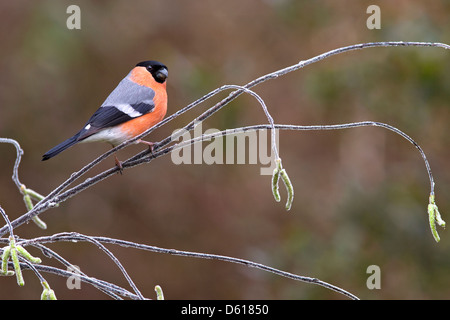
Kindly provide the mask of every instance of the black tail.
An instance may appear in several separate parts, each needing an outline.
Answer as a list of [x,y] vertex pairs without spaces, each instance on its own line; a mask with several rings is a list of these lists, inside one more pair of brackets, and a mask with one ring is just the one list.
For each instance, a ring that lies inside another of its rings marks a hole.
[[59,144],[47,152],[42,156],[42,161],[48,160],[49,159],[55,156],[70,147],[79,142],[78,139],[79,133],[74,136]]

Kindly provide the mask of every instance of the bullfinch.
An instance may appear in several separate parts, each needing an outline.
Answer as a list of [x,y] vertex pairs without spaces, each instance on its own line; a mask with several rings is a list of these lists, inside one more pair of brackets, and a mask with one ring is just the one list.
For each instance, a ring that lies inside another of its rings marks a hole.
[[[165,116],[167,109],[167,103],[166,80],[168,76],[168,68],[162,63],[155,61],[143,61],[136,65],[111,93],[78,133],[51,149],[42,156],[42,161],[49,159],[77,143],[82,142],[90,142],[101,141],[110,143],[113,147],[118,145],[127,140],[137,136],[161,121]],[[151,147],[153,143],[141,140],[137,140],[138,143],[143,143],[147,144]],[[121,168],[120,164],[116,157],[116,164]]]

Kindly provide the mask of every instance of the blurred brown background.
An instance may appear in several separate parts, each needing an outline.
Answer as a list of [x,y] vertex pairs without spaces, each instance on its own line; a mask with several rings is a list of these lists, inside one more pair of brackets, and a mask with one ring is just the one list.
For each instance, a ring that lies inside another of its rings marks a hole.
[[[67,231],[111,237],[168,248],[227,255],[247,259],[304,276],[316,277],[346,289],[364,299],[450,299],[450,235],[440,228],[441,242],[436,244],[429,230],[427,212],[429,182],[422,159],[416,149],[404,139],[379,127],[327,132],[281,132],[280,154],[296,190],[291,212],[284,211],[285,193],[282,189],[282,203],[276,203],[271,193],[270,177],[259,175],[259,165],[173,165],[169,155],[106,180],[40,216],[50,226],[44,232],[31,223],[15,230],[17,235],[27,238]],[[160,60],[169,67],[169,115],[223,84],[244,84],[260,76],[335,48],[358,43],[389,40],[450,42],[450,1],[376,1],[381,9],[381,30],[367,29],[367,1],[305,1],[283,0],[249,1],[48,1],[1,1],[0,10],[0,136],[18,140],[25,151],[19,174],[23,184],[46,195],[79,168],[110,148],[107,144],[80,144],[45,163],[40,161],[42,153],[75,133],[137,62],[149,59]],[[437,202],[444,219],[450,222],[449,118],[450,84],[450,53],[441,48],[376,48],[339,55],[256,87],[277,123],[304,124],[327,124],[371,120],[388,123],[406,132],[422,146],[428,157],[436,180]],[[154,299],[154,285],[160,284],[167,299],[341,299],[345,298],[324,288],[283,278],[254,269],[223,262],[171,256],[110,246],[145,296]],[[88,274],[127,287],[126,281],[108,257],[92,245],[77,242],[49,245]],[[223,129],[265,122],[265,117],[255,99],[242,96],[206,122],[203,127]],[[10,179],[16,151],[9,145],[0,145],[0,203],[12,220],[25,212],[21,196]],[[17,286],[14,278],[1,278],[1,299],[38,299],[42,290],[38,280],[27,270],[23,289]],[[98,299],[109,298],[85,283],[80,290],[67,290],[65,278],[44,274],[59,299]],[[165,137],[227,94],[222,94],[162,128],[147,138],[154,141]],[[81,9],[81,30],[66,29],[67,5],[76,3]],[[368,290],[366,268],[374,264],[381,268],[381,290]],[[134,145],[118,154],[123,160],[143,148]],[[93,171],[98,172],[114,165],[111,158]],[[56,263],[45,258],[46,265]]]

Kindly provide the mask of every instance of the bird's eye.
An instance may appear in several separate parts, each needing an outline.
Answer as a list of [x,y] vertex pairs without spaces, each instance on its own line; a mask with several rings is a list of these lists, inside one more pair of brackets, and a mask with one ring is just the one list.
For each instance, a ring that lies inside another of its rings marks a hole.
[[153,69],[152,66],[147,66],[146,68],[150,73]]

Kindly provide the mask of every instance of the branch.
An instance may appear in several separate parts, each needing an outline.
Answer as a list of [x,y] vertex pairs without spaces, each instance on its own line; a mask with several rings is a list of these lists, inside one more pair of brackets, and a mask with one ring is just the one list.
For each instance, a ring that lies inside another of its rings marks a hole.
[[[449,45],[441,43],[421,42],[408,42],[399,41],[395,42],[378,42],[357,44],[335,49],[274,72],[267,74],[252,81],[233,92],[185,126],[182,130],[189,131],[194,129],[195,125],[207,119],[241,94],[245,92],[245,89],[249,89],[268,80],[275,79],[286,74],[300,69],[306,66],[320,61],[338,54],[356,50],[378,47],[396,47],[400,46],[433,47],[446,49],[450,49]],[[43,199],[36,204],[34,208],[11,223],[16,227],[28,221],[32,218],[63,201],[58,195],[71,184],[102,161],[114,153],[120,150],[142,138],[186,112],[214,96],[229,87],[225,86],[214,90],[185,107],[176,112],[142,134],[123,143],[103,154],[81,169],[73,174],[64,182]],[[85,182],[90,182],[83,185],[88,187],[118,172],[118,168],[111,168]],[[178,136],[172,135],[155,144],[154,152],[172,142]],[[126,166],[126,162],[137,163],[133,161],[149,156],[149,151],[145,150],[124,162],[126,168],[131,166]],[[7,232],[6,225],[0,229],[0,237]],[[80,191],[85,190],[80,183]]]
[[[430,182],[430,193],[428,209],[431,230],[435,239],[440,241],[434,224],[445,226],[435,203],[434,181],[428,161],[421,147],[410,137],[399,129],[384,123],[369,121],[331,125],[308,126],[275,124],[264,102],[259,95],[250,89],[259,84],[297,70],[335,55],[355,50],[378,47],[403,46],[435,47],[449,49],[448,45],[440,43],[418,42],[377,42],[370,43],[358,44],[336,49],[260,77],[243,86],[233,85],[226,85],[214,90],[168,117],[142,134],[125,142],[101,155],[72,175],[65,181],[44,197],[25,187],[19,180],[18,169],[23,152],[18,143],[11,139],[0,138],[0,143],[9,143],[15,145],[17,156],[13,171],[13,181],[23,195],[28,211],[14,221],[10,222],[5,212],[0,208],[6,223],[0,230],[0,236],[10,233],[9,239],[0,238],[0,242],[9,243],[9,247],[1,249],[3,255],[2,264],[4,270],[12,265],[17,273],[23,268],[32,269],[40,280],[44,289],[43,296],[51,298],[54,294],[40,272],[51,272],[69,277],[73,273],[48,266],[39,265],[24,253],[23,246],[33,245],[41,249],[44,254],[56,257],[58,261],[67,266],[68,262],[56,253],[45,247],[43,243],[59,241],[89,241],[105,252],[117,265],[133,289],[134,293],[104,281],[81,274],[77,275],[84,281],[90,283],[104,292],[115,298],[123,296],[139,299],[144,298],[135,285],[121,264],[109,250],[102,245],[108,243],[150,251],[175,255],[207,259],[213,259],[245,265],[266,271],[295,280],[316,284],[338,292],[352,299],[357,299],[357,297],[340,288],[317,279],[293,274],[250,261],[226,256],[166,249],[103,237],[91,237],[75,233],[63,233],[27,240],[14,237],[13,229],[32,219],[37,222],[37,215],[76,195],[86,189],[118,172],[118,167],[108,169],[69,188],[74,183],[98,164],[113,154],[147,135],[181,115],[225,90],[233,90],[230,94],[170,136],[155,144],[152,154],[147,150],[141,152],[123,162],[123,170],[146,163],[187,145],[227,135],[254,130],[272,130],[272,147],[277,165],[272,180],[272,190],[277,200],[278,180],[281,175],[289,193],[287,208],[292,204],[293,188],[285,171],[282,167],[275,141],[275,129],[284,130],[333,130],[367,126],[377,126],[393,131],[414,145],[419,151],[424,161]],[[193,130],[198,124],[204,121],[243,93],[251,94],[259,102],[268,120],[267,124],[231,129],[199,137],[168,146],[180,137],[181,133]],[[10,264],[7,259],[10,252],[13,260]],[[33,207],[31,198],[39,202]]]
[[104,237],[94,237],[82,235],[75,233],[61,233],[50,236],[40,237],[29,240],[21,240],[20,243],[23,246],[57,242],[60,241],[88,241],[92,243],[105,243],[119,245],[123,247],[132,248],[159,253],[205,259],[210,259],[217,260],[239,264],[255,268],[298,281],[319,285],[344,295],[349,298],[357,300],[358,298],[354,295],[338,287],[315,278],[301,276],[294,274],[261,264],[247,260],[227,256],[212,254],[201,253],[156,247],[127,241]]

